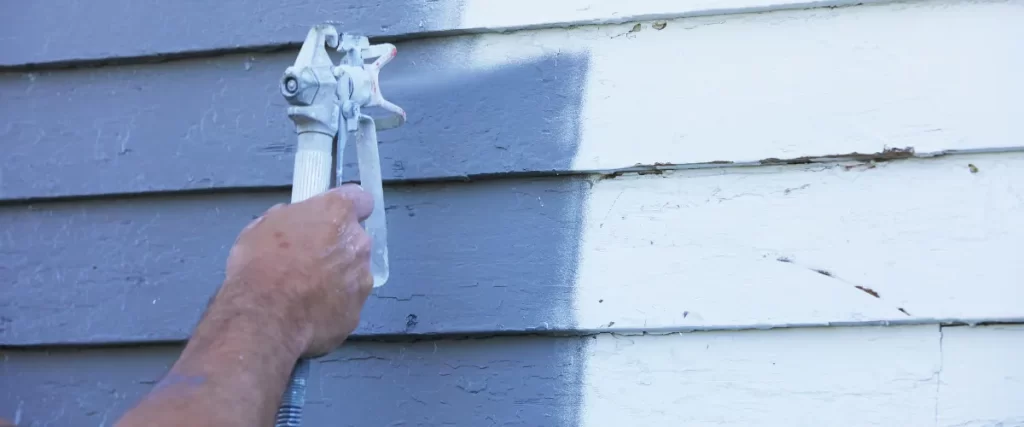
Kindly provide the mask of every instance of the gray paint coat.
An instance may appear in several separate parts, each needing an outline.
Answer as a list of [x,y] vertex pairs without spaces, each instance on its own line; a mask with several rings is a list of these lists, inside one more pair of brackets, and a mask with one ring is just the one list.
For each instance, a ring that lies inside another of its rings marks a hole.
[[[296,52],[233,54],[188,58],[194,52],[234,50],[256,45],[287,46],[303,35],[310,20],[330,19],[318,2],[244,7],[278,12],[213,19],[193,3],[103,1],[88,8],[26,4],[29,26],[3,18],[0,35],[13,49],[0,54],[0,139],[6,150],[0,175],[0,345],[4,346],[0,380],[0,415],[28,425],[109,425],[150,387],[170,365],[222,277],[224,259],[237,231],[269,206],[288,199],[294,136],[275,85]],[[573,328],[570,310],[582,206],[589,183],[576,177],[518,178],[512,176],[568,170],[579,143],[576,126],[588,58],[561,54],[490,71],[474,71],[457,60],[472,39],[442,38],[400,42],[400,55],[381,76],[389,98],[410,112],[407,126],[380,134],[392,261],[392,280],[371,297],[357,335],[375,335],[386,342],[352,342],[314,365],[307,419],[311,425],[577,425],[581,340],[526,337],[450,340],[452,334],[490,335]],[[342,14],[363,24],[371,35],[405,35],[451,28],[451,3],[428,1],[397,8],[358,0],[329,5],[328,15]],[[174,25],[151,27],[152,19],[108,21],[126,13],[189,22],[196,31],[181,33]],[[186,58],[152,64],[131,57],[166,54]],[[227,12],[243,7],[231,2],[214,6]],[[480,182],[441,182],[468,178],[487,178]],[[9,69],[34,63],[31,71]],[[412,335],[426,341],[407,343]]]
[[156,0],[131,1],[119,0],[102,0],[85,3],[70,3],[57,0],[42,0],[19,5],[17,13],[0,13],[0,40],[4,40],[5,50],[0,57],[0,67],[51,66],[80,62],[122,61],[126,58],[194,55],[221,51],[263,48],[300,43],[311,23],[331,20],[341,22],[347,31],[358,31],[370,36],[407,37],[418,34],[448,30],[458,23],[462,0],[405,0],[398,2],[375,0],[347,0],[327,2],[303,0],[269,1],[230,0],[213,3],[194,0],[168,2]]
[[[2,256],[4,281],[13,285],[0,288],[0,301],[9,301],[4,311],[8,320],[0,331],[0,343],[10,345],[130,343],[184,340],[221,281],[227,252],[240,229],[269,206],[288,200],[288,192],[274,192],[137,197],[128,199],[81,200],[0,207],[0,228],[7,230]],[[545,329],[572,329],[572,288],[581,226],[577,213],[589,183],[573,178],[539,178],[526,180],[498,180],[470,183],[425,184],[392,188],[386,193],[392,273],[389,283],[372,294],[357,334],[396,334],[509,333]]]
[[[304,426],[578,426],[577,390],[580,386],[581,353],[585,338],[509,337],[485,339],[425,341],[416,343],[351,342],[312,364]],[[22,426],[109,426],[161,378],[181,349],[176,346],[150,346],[141,348],[36,350],[6,351],[0,378],[0,416],[20,419]]]
[[[9,123],[0,129],[0,139],[7,148],[0,188],[0,201],[6,200],[193,190],[289,186],[291,181],[295,129],[284,113],[286,104],[278,92],[277,81],[284,69],[294,61],[295,50],[271,55],[238,55],[155,64],[25,73],[11,72],[0,74],[0,113]],[[383,177],[386,181],[463,179],[467,176],[568,170],[578,146],[576,124],[587,66],[586,57],[559,55],[489,71],[468,69],[457,54],[471,40],[440,38],[398,44],[400,54],[381,74],[388,98],[408,111],[409,125],[379,133]],[[349,151],[345,161],[355,178],[354,149]]]

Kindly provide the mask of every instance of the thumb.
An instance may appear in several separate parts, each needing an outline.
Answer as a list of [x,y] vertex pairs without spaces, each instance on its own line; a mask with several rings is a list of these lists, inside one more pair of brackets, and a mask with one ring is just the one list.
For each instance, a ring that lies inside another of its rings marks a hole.
[[329,197],[338,197],[352,201],[353,209],[359,221],[363,221],[369,217],[375,207],[372,195],[357,184],[351,183],[349,184],[344,184],[333,189],[328,192]]

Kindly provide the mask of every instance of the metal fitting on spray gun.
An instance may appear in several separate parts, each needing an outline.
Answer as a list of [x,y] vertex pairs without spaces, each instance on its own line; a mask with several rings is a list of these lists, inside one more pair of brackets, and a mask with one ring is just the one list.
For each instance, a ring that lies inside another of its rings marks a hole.
[[[340,36],[333,24],[323,23],[310,29],[293,66],[286,68],[280,83],[281,92],[289,104],[287,115],[295,124],[298,141],[294,165],[291,203],[298,202],[328,190],[331,184],[331,164],[336,163],[334,185],[342,183],[343,153],[352,133],[355,137],[361,186],[373,195],[375,209],[363,224],[372,241],[371,266],[374,287],[380,287],[387,281],[389,274],[386,225],[381,172],[376,131],[398,127],[405,123],[406,115],[403,109],[383,98],[379,83],[379,70],[396,56],[397,50],[393,44],[370,45],[367,37],[345,33]],[[277,414],[276,427],[294,427],[300,425],[309,361],[301,358],[294,369]],[[380,107],[392,114],[376,120],[362,111],[363,107]],[[334,65],[327,52],[328,46],[343,54],[339,65]],[[375,58],[374,62],[366,65],[365,60]]]

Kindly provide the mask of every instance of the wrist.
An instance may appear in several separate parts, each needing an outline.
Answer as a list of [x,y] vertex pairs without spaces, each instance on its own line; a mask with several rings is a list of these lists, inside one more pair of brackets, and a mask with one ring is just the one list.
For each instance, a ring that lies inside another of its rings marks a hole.
[[306,319],[304,308],[282,290],[286,287],[268,286],[256,282],[229,279],[224,284],[214,299],[200,323],[196,328],[195,335],[208,338],[224,335],[226,339],[247,339],[258,345],[262,345],[274,348],[289,357],[299,358],[308,347],[312,339],[312,329]]
[[[258,299],[238,298],[251,292],[237,292],[236,284],[225,283],[196,327],[179,358],[146,399],[140,405],[142,413],[161,411],[168,417],[181,416],[180,408],[190,408],[206,412],[211,417],[195,425],[255,425],[272,419],[293,367],[310,340],[308,329],[300,327],[301,323],[288,320],[289,312],[273,306],[261,305]],[[127,423],[133,425],[142,425],[149,422],[139,415]]]

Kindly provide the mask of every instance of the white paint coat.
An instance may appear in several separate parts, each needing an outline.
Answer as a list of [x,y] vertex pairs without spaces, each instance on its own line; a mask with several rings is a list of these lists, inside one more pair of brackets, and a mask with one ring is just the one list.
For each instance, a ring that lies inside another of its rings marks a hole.
[[629,426],[842,426],[1024,426],[1024,401],[1020,400],[1022,372],[1019,361],[1023,339],[1021,327],[941,328],[937,325],[841,328],[808,328],[762,331],[724,331],[636,336],[601,334],[590,340],[583,354],[586,360],[580,425],[587,427]]
[[[1024,269],[1015,250],[1024,239],[1024,153],[1001,153],[860,165],[846,164],[694,170],[596,180],[586,201],[573,315],[578,329],[647,330],[738,328],[869,322],[928,322],[937,319],[1022,318]],[[634,23],[471,36],[459,48],[473,68],[496,68],[546,56],[584,53],[590,59],[579,120],[581,139],[574,170],[607,170],[656,163],[755,162],[762,159],[877,152],[886,147],[913,147],[919,153],[1019,148],[1024,132],[1010,124],[1023,115],[1024,51],[1016,41],[1024,38],[1022,1],[960,2],[939,1],[668,20],[660,31],[646,21],[635,31]],[[586,346],[581,426],[749,426],[977,426],[1024,425],[1024,405],[1020,398],[1020,327],[944,328],[934,325],[846,328],[804,328],[655,335],[598,335]],[[620,2],[622,9],[572,8],[578,1],[507,11],[496,4],[464,10],[464,26],[513,27],[575,18],[626,22],[631,14],[671,13],[667,7],[712,8],[693,2]],[[554,120],[576,120],[573,110]]]
[[938,326],[925,326],[882,328],[835,328],[693,333],[664,336],[600,336],[587,347],[582,426],[797,426],[932,426],[935,410],[937,376],[940,364]]
[[[615,0],[464,0],[458,7],[458,24],[456,29],[464,31],[504,31],[528,28],[541,28],[600,23],[619,23],[641,19],[674,18],[689,16],[714,15],[828,5],[847,5],[861,2],[840,0],[830,1],[764,0],[703,0],[689,1],[665,0],[635,0],[626,2]],[[454,22],[455,18],[447,21]]]
[[1024,329],[1024,325],[997,325],[982,327],[943,327],[943,350],[939,408],[936,426],[945,427],[1024,426]]
[[[452,57],[464,57],[471,68],[496,68],[552,55],[584,54],[589,57],[589,71],[585,79],[582,112],[568,111],[556,120],[579,120],[581,138],[574,170],[603,170],[658,163],[755,162],[761,159],[880,152],[885,147],[914,147],[918,153],[1017,146],[1024,140],[1024,128],[1007,125],[1024,116],[1024,78],[1024,47],[1016,41],[1024,39],[1024,0],[982,2],[937,1],[676,19],[657,31],[648,20],[634,33],[632,23],[466,36],[453,45]],[[524,6],[517,15],[536,12]]]
[[[669,171],[661,175],[626,176],[595,181],[586,205],[575,288],[575,321],[580,329],[644,330],[702,328],[759,327],[852,322],[1024,317],[1024,269],[1018,248],[1024,239],[1024,152],[954,156],[878,163],[875,167],[837,164]],[[868,288],[880,295],[879,299],[856,287]]]

